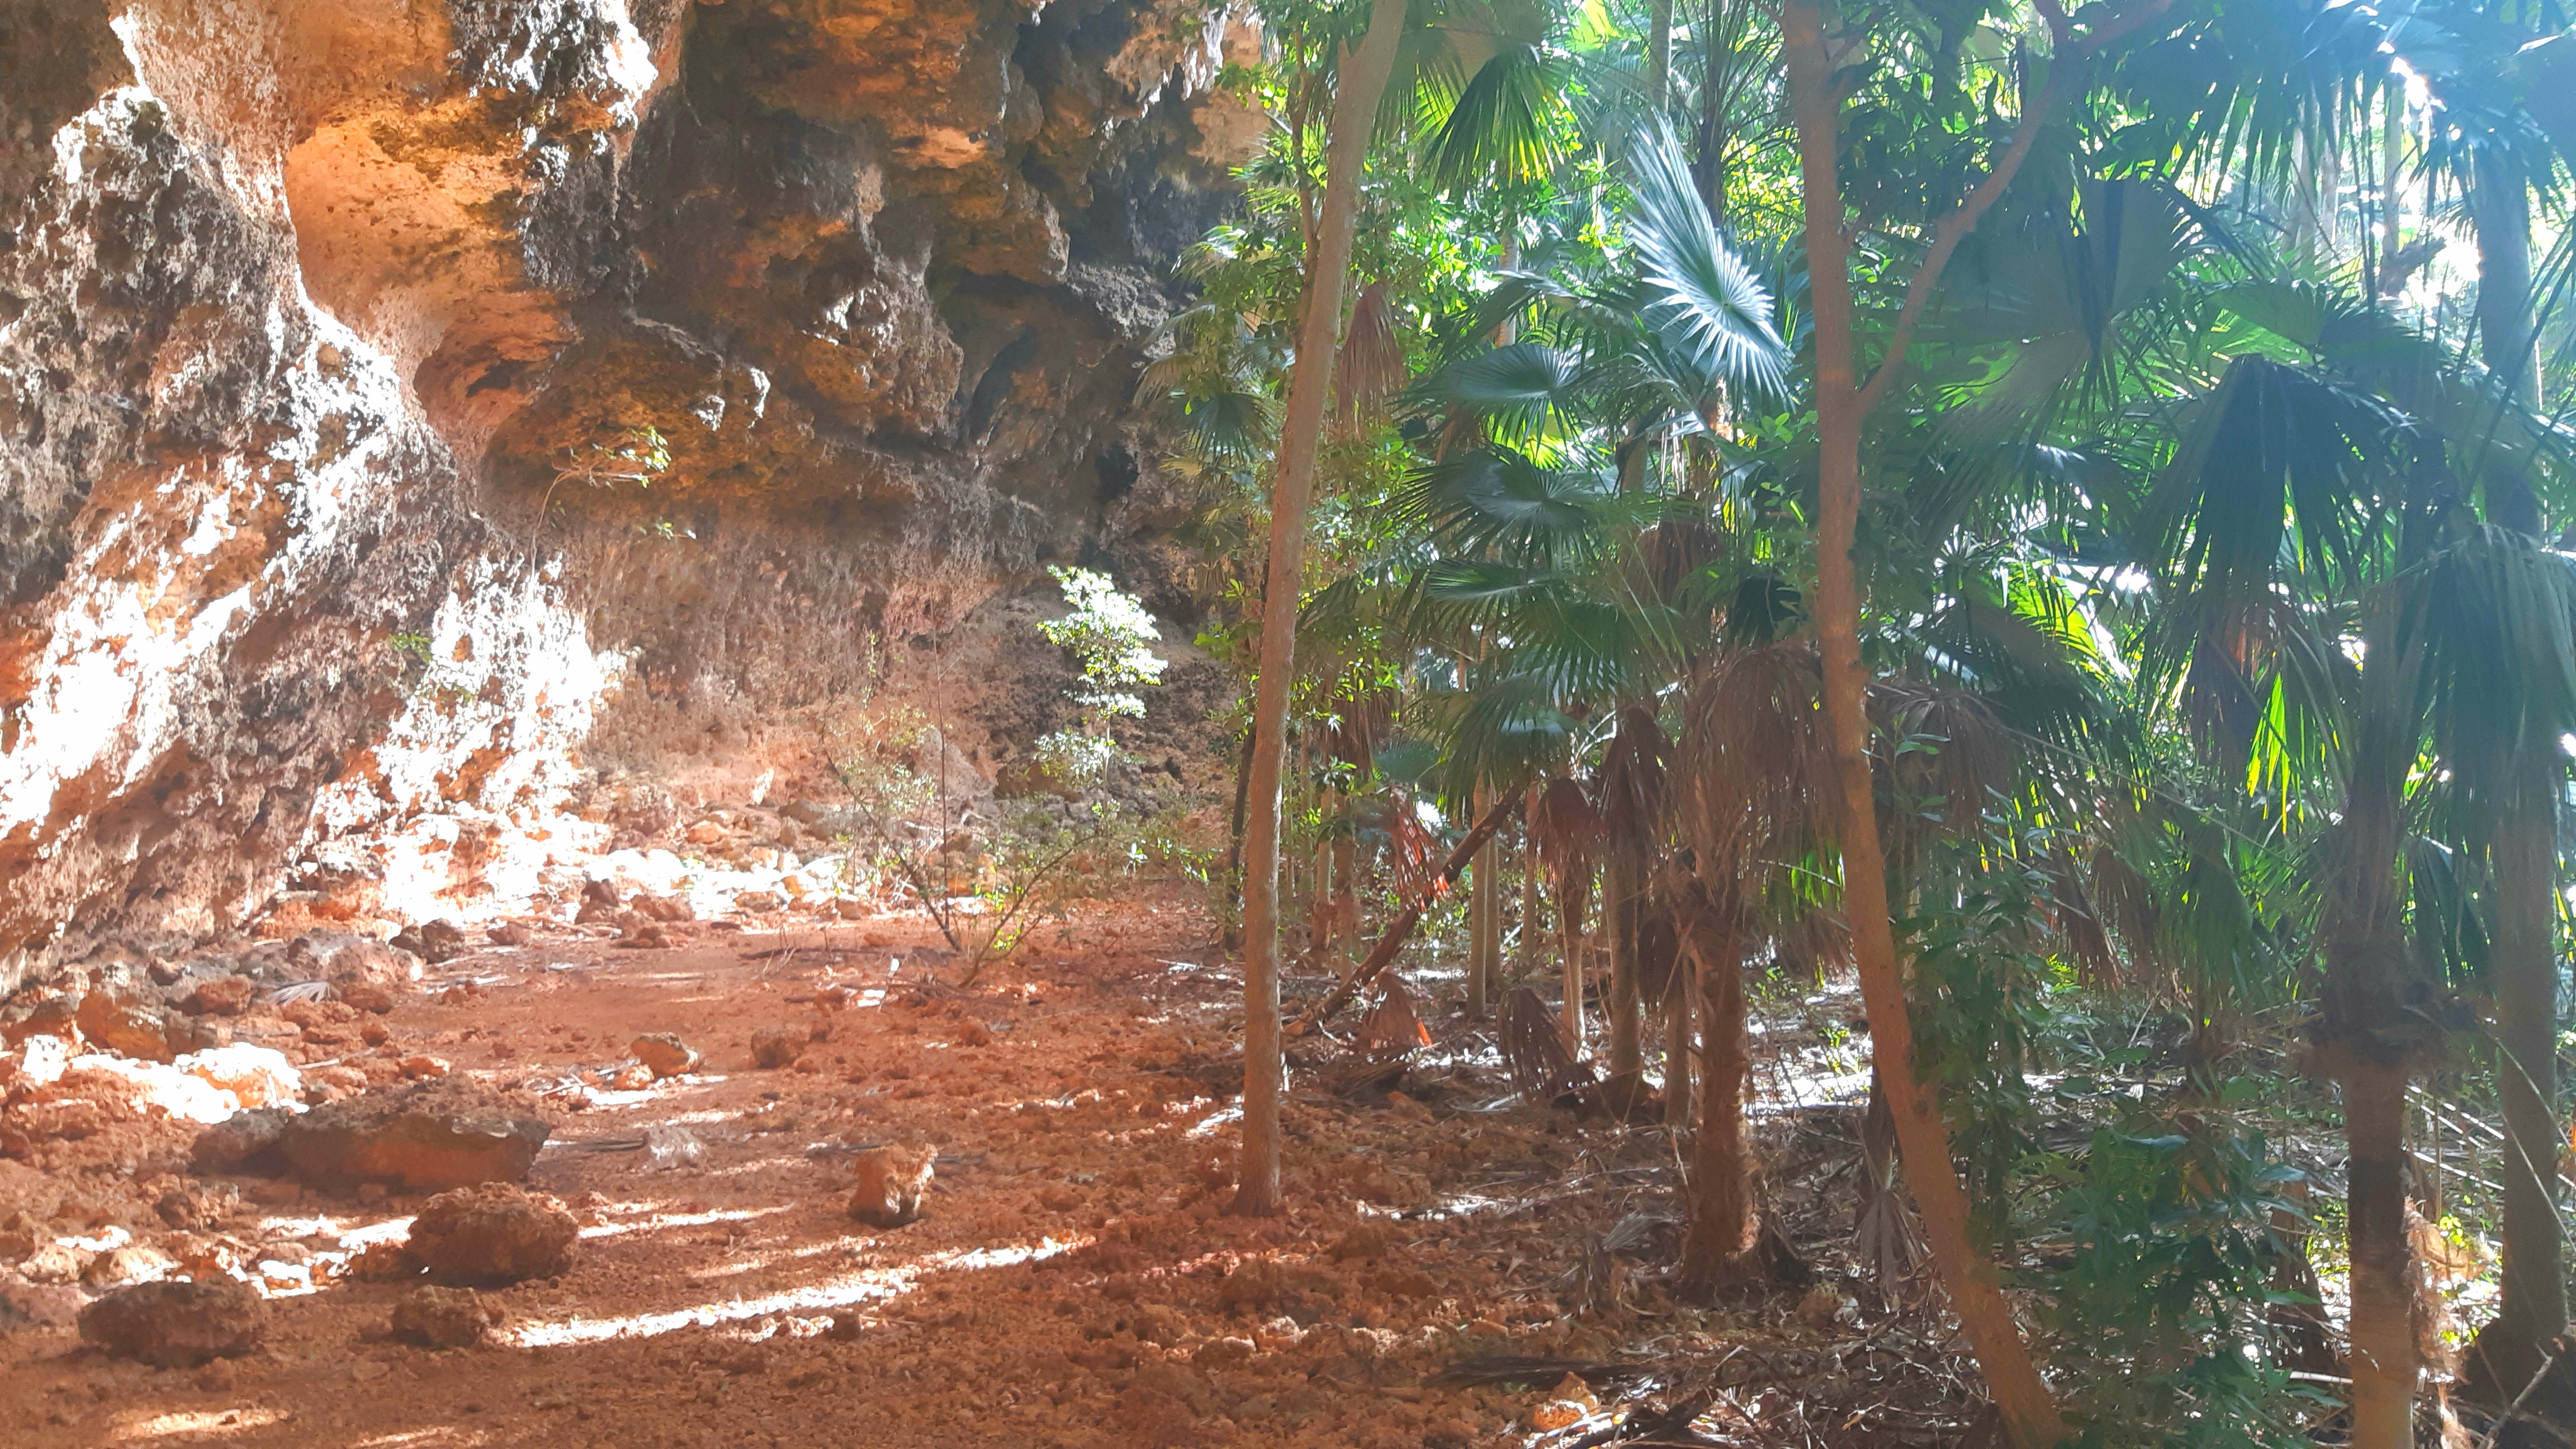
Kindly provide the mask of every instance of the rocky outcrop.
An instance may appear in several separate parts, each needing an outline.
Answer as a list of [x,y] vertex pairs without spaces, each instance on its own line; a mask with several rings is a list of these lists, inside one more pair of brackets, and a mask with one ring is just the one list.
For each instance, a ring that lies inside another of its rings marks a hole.
[[0,992],[33,970],[123,943],[208,936],[252,921],[285,885],[325,898],[332,840],[363,829],[403,839],[369,899],[423,920],[480,894],[527,894],[608,773],[683,782],[786,769],[827,702],[908,690],[938,701],[951,736],[988,768],[1025,741],[976,728],[1024,658],[992,622],[1050,561],[1110,562],[1169,607],[1154,537],[1175,501],[1128,401],[1178,251],[1226,206],[1225,170],[1258,129],[1216,83],[1254,36],[1242,14],[1171,0],[0,0],[0,750]]

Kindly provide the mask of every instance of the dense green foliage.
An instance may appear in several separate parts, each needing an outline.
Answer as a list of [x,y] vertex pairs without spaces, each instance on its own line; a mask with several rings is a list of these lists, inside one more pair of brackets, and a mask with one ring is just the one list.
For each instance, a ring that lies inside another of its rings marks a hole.
[[[2103,1443],[2288,1443],[2329,1408],[2286,1369],[2274,1314],[2327,1152],[2286,1139],[2332,1104],[2293,1034],[2448,1064],[2461,1110],[2493,1110],[2499,912],[2555,882],[2512,879],[2498,844],[2514,819],[2552,831],[2576,709],[2576,565],[2554,540],[2576,517],[2576,438],[2561,423],[2566,164],[2555,143],[2561,17],[2535,7],[2198,0],[2087,9],[2072,25],[2124,33],[2097,53],[2061,53],[2056,10],[1890,0],[1830,16],[1845,104],[1840,160],[1863,364],[1886,355],[1932,228],[2027,128],[2029,155],[1944,269],[1901,364],[1871,384],[1859,544],[1881,825],[1920,1035],[1987,1247],[2046,1303],[2041,1349],[2085,1429]],[[1815,348],[1774,12],[1725,0],[1676,9],[1660,96],[1643,7],[1441,0],[1411,8],[1412,36],[1373,149],[1305,602],[1298,722],[1309,840],[1513,783],[1580,806],[1531,812],[1560,911],[1584,911],[1565,878],[1630,849],[1660,898],[1721,891],[1748,966],[1796,978],[1836,963],[1839,856],[1814,744]],[[1333,47],[1365,23],[1364,7],[1266,6],[1273,58],[1231,80],[1280,122],[1245,174],[1248,206],[1184,267],[1199,295],[1147,379],[1224,549],[1254,537],[1314,220]],[[1421,851],[1391,825],[1367,835],[1382,902],[1411,890]],[[2329,949],[2366,919],[2390,925],[2403,947],[2358,976]],[[2496,1203],[2473,1188],[2452,1204],[2494,1234]],[[2538,259],[2514,296],[2511,248]],[[2354,823],[2385,804],[2385,842]]]

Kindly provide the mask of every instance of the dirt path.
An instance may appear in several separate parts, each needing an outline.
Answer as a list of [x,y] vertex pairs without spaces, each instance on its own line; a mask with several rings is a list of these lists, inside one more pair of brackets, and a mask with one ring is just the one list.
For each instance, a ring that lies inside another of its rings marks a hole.
[[[1853,1329],[1796,1322],[1797,1294],[1695,1313],[1630,1280],[1669,1238],[1669,1141],[1516,1106],[1496,1073],[1463,1065],[1415,1074],[1422,1097],[1348,1101],[1306,1090],[1291,1105],[1289,1217],[1263,1225],[1222,1218],[1235,1132],[1224,1100],[1240,1077],[1238,981],[1205,961],[1208,935],[1188,910],[1133,903],[1080,917],[1011,972],[962,991],[927,985],[931,937],[913,922],[697,936],[683,949],[632,951],[568,933],[452,961],[385,1020],[396,1043],[498,1084],[544,1091],[621,1060],[635,1034],[674,1031],[707,1055],[701,1071],[564,1112],[529,1181],[574,1206],[586,1228],[570,1273],[490,1294],[509,1316],[503,1346],[432,1352],[386,1337],[393,1288],[332,1276],[348,1249],[396,1231],[416,1200],[251,1202],[215,1231],[322,1284],[273,1298],[276,1325],[263,1355],[188,1373],[98,1358],[60,1326],[0,1335],[0,1442],[9,1445],[1078,1445],[1313,1444],[1371,1449],[1527,1442],[1555,1384],[1441,1389],[1423,1380],[1458,1359],[1502,1353],[1603,1359],[1633,1347],[1712,1370],[1749,1425],[1796,1380],[1834,1371],[1818,1348]],[[846,1215],[851,1146],[935,1144],[940,1158],[928,1216],[879,1232]],[[820,1034],[796,1068],[753,1070],[750,1033],[777,1023]]]

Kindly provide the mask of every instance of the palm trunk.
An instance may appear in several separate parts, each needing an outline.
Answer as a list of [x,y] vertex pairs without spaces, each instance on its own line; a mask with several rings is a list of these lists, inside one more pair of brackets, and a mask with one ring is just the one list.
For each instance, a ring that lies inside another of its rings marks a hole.
[[2411,1244],[2405,1221],[2405,1095],[2409,1069],[2405,1046],[2389,1044],[2383,1034],[2409,1024],[2407,946],[2396,862],[2402,838],[2405,778],[2414,758],[2417,726],[2410,660],[2400,639],[2394,585],[2382,585],[2364,605],[2364,661],[2355,743],[2339,835],[2321,1006],[2329,1058],[2342,1082],[2348,1163],[2347,1215],[2351,1272],[2349,1320],[2352,1449],[2412,1449],[2412,1408],[2420,1375],[2415,1329]]
[[2343,1085],[2348,1153],[2348,1203],[2351,1266],[2349,1325],[2352,1421],[2348,1443],[2355,1449],[2412,1449],[2412,1409],[2418,1374],[2409,1245],[2405,1222],[2404,1135],[2406,1069],[2403,1064],[2364,1058],[2346,1069]]
[[1868,675],[1859,650],[1859,597],[1852,556],[1860,497],[1859,453],[1864,416],[1854,357],[1853,313],[1837,166],[1838,112],[1817,0],[1787,0],[1782,12],[1783,45],[1800,157],[1811,287],[1820,473],[1815,622],[1821,648],[1827,720],[1843,801],[1844,906],[1872,1037],[1873,1058],[1896,1124],[1899,1147],[1938,1271],[2012,1440],[2025,1449],[2054,1444],[2064,1435],[2064,1420],[2027,1349],[1994,1270],[1971,1238],[1969,1204],[1952,1162],[1946,1125],[1917,1074],[1905,985],[1896,956],[1874,800],[1866,708]]
[[1541,884],[1542,874],[1535,843],[1524,825],[1522,861],[1523,865],[1520,928],[1514,972],[1516,978],[1525,980],[1534,972],[1542,955],[1541,940],[1543,909]]
[[2494,947],[2497,1028],[2507,1144],[2501,1169],[2504,1191],[2501,1291],[2497,1315],[2478,1335],[2466,1378],[2490,1399],[2508,1404],[2540,1367],[2543,1347],[2567,1328],[2567,1296],[2555,1189],[2560,1133],[2557,1107],[2555,910],[2557,889],[2555,771],[2526,767],[2489,849],[2499,906]]
[[1690,1301],[1707,1301],[1721,1284],[1738,1275],[1755,1239],[1749,1168],[1744,1141],[1744,1089],[1750,1064],[1742,982],[1742,934],[1731,912],[1713,910],[1696,914],[1685,949],[1695,965],[1706,1049],[1701,1078],[1699,1125],[1692,1147],[1691,1205],[1680,1276],[1681,1296]]
[[1665,1004],[1664,1123],[1678,1130],[1687,1130],[1693,1117],[1692,1082],[1692,1050],[1694,1019],[1693,1000],[1695,994],[1685,966],[1677,961]]
[[2537,411],[2541,393],[2541,371],[2537,333],[2532,314],[2529,207],[2525,177],[2511,161],[2482,152],[2473,163],[2469,207],[2476,233],[2481,267],[2477,305],[2480,340],[2486,365],[2519,403]]
[[1407,0],[1376,0],[1368,33],[1341,73],[1327,149],[1327,177],[1317,246],[1308,259],[1305,303],[1276,468],[1250,769],[1245,927],[1245,1070],[1243,1140],[1238,1190],[1230,1211],[1246,1217],[1273,1217],[1279,1206],[1280,1112],[1283,1078],[1278,961],[1281,779],[1307,521],[1354,241],[1362,171],[1379,99],[1392,72]]
[[[1360,867],[1357,838],[1347,821],[1336,827],[1332,856],[1334,886],[1331,903],[1331,931],[1337,947],[1356,941],[1360,930],[1358,886]],[[1337,804],[1343,803],[1337,793]]]
[[[1494,972],[1492,962],[1498,944],[1492,933],[1497,922],[1494,865],[1495,854],[1490,847],[1470,864],[1471,875],[1468,908],[1468,947],[1466,967],[1466,1015],[1472,1020],[1482,1020],[1489,1012]],[[1469,815],[1475,810],[1471,798]]]
[[1634,842],[1614,839],[1608,852],[1603,905],[1611,953],[1607,997],[1607,1067],[1612,1080],[1635,1084],[1641,1079],[1643,1067],[1642,1009],[1637,972],[1639,870]]
[[1561,1007],[1563,1032],[1570,1057],[1579,1061],[1585,1053],[1588,1035],[1584,1004],[1585,992],[1583,906],[1583,890],[1578,882],[1569,881],[1559,896],[1559,925],[1562,947],[1563,1002]]

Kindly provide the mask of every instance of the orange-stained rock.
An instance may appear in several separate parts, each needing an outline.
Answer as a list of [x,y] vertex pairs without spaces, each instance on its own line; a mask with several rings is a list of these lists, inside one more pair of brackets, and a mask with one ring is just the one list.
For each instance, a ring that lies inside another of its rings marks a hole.
[[861,1151],[856,1157],[856,1185],[848,1207],[852,1217],[876,1227],[889,1228],[909,1223],[920,1217],[922,1202],[934,1177],[935,1147],[884,1146]]
[[333,1191],[372,1181],[421,1192],[488,1182],[514,1182],[524,1177],[551,1130],[527,1101],[450,1075],[376,1089],[316,1108],[284,1124],[278,1144],[296,1177]]
[[79,1313],[79,1335],[108,1353],[165,1368],[196,1366],[212,1359],[244,1356],[258,1349],[267,1330],[268,1306],[252,1288],[228,1278],[208,1281],[155,1282],[129,1287],[105,1295]]
[[442,1192],[426,1202],[410,1227],[406,1255],[440,1284],[495,1285],[556,1276],[567,1268],[580,1225],[557,1199],[502,1182]]

